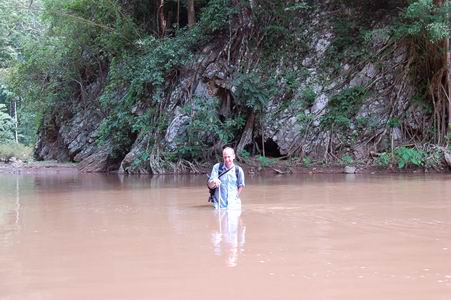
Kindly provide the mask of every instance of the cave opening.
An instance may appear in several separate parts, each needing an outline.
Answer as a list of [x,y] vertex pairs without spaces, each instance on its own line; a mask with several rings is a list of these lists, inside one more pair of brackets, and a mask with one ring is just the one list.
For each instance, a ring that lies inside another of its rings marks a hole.
[[268,138],[264,141],[263,148],[262,145],[262,140],[261,136],[258,136],[255,140],[255,147],[256,152],[254,151],[251,153],[255,154],[257,151],[260,155],[264,155],[263,154],[267,157],[275,158],[279,158],[282,157],[279,146],[278,145],[273,139],[269,138]]

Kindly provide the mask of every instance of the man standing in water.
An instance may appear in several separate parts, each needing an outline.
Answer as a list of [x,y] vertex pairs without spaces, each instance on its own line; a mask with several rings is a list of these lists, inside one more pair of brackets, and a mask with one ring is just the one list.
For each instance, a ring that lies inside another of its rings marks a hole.
[[241,201],[239,197],[242,190],[245,185],[244,180],[244,173],[241,167],[234,164],[235,154],[234,150],[227,146],[223,151],[223,163],[218,163],[214,165],[208,182],[208,187],[211,189],[216,189],[213,202],[215,208],[222,208],[241,209]]

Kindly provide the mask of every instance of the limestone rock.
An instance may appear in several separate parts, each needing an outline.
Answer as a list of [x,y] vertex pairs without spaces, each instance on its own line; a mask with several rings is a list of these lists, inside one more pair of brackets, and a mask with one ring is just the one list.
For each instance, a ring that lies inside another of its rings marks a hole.
[[177,146],[176,142],[176,138],[182,135],[191,118],[188,116],[182,114],[177,110],[175,116],[168,127],[166,131],[165,138],[165,142],[167,146],[170,150],[175,150]]
[[144,137],[140,137],[135,143],[132,147],[131,151],[125,156],[120,165],[118,172],[120,174],[150,174],[151,172],[150,167],[148,161],[143,160],[140,154],[145,152],[148,141],[148,139]]
[[444,152],[445,161],[446,161],[449,167],[451,167],[451,153],[449,152]]
[[345,166],[344,171],[345,174],[355,174],[356,172],[356,168],[351,166]]
[[104,172],[116,170],[118,168],[114,163],[113,165],[111,157],[112,151],[111,147],[106,147],[94,153],[81,161],[79,165],[79,170],[82,172]]

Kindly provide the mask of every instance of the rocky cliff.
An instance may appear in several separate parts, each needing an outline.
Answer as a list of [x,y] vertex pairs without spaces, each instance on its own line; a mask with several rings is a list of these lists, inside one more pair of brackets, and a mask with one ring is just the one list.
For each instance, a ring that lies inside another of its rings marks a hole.
[[[130,142],[117,151],[113,141],[99,143],[99,127],[110,112],[98,103],[107,82],[104,77],[92,82],[87,89],[89,99],[82,102],[80,98],[66,99],[46,117],[40,131],[34,156],[41,160],[57,159],[63,161],[80,162],[81,170],[95,172],[114,171],[146,174],[194,170],[195,166],[189,159],[169,160],[161,153],[173,153],[186,142],[187,129],[195,120],[199,100],[218,104],[208,112],[224,126],[226,121],[240,115],[242,122],[229,142],[242,155],[264,154],[269,157],[308,157],[313,160],[335,160],[343,158],[364,161],[399,146],[427,140],[428,134],[425,130],[425,124],[431,124],[431,114],[423,103],[414,101],[418,91],[416,79],[409,72],[410,56],[408,44],[393,38],[387,24],[391,24],[393,17],[383,5],[365,25],[365,38],[362,31],[347,39],[343,35],[343,25],[347,35],[352,35],[359,10],[350,8],[340,11],[341,7],[325,1],[320,7],[299,13],[288,29],[293,33],[275,40],[281,45],[274,45],[270,48],[259,45],[251,6],[235,14],[228,30],[218,32],[216,36],[192,51],[193,56],[187,63],[177,68],[177,76],[166,82],[158,108],[166,113],[157,120],[154,114],[147,129],[130,134]],[[259,110],[243,104],[242,82],[236,79],[243,75],[259,74],[260,81],[256,83],[258,89],[269,88],[265,81],[272,79],[270,92],[262,94],[267,98]],[[197,138],[209,147],[206,158],[213,157],[224,144],[208,134],[211,128],[204,128]],[[134,116],[141,116],[149,109],[154,93],[135,102],[129,113]],[[268,56],[268,51],[274,51],[275,57]],[[164,125],[157,128],[156,122]]]

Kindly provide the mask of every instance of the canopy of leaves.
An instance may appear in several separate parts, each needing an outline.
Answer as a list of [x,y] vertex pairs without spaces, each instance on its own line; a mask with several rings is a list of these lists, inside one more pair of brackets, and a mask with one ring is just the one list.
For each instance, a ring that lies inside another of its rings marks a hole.
[[451,10],[451,4],[448,2],[439,6],[434,4],[432,0],[418,0],[412,2],[407,8],[403,16],[403,23],[399,27],[397,34],[399,36],[420,37],[418,38],[424,37],[433,43],[449,37],[450,27],[448,16]]
[[0,68],[8,67],[15,63],[20,57],[24,44],[34,37],[40,35],[42,31],[42,27],[40,23],[39,18],[41,8],[40,1],[18,0],[0,0]]

